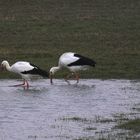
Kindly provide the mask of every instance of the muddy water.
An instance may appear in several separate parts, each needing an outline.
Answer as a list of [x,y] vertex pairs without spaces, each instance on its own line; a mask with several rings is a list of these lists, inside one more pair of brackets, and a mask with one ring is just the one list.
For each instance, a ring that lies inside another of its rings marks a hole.
[[87,138],[89,139],[105,137],[105,135],[114,131],[114,127],[120,120],[131,119],[135,118],[140,117],[140,81],[130,80],[114,80],[82,79],[77,86],[72,80],[70,86],[62,80],[54,80],[54,85],[50,85],[48,80],[39,80],[30,82],[31,86],[28,90],[21,87],[11,87],[11,85],[21,82],[16,80],[1,80],[0,83],[0,139],[3,140],[61,140],[71,139],[69,140]]

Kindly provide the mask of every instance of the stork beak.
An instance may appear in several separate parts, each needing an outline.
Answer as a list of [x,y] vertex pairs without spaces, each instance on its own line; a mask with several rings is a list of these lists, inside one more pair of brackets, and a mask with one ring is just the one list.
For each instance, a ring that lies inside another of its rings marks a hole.
[[53,74],[51,72],[49,76],[50,78],[50,83],[53,84],[52,78],[53,80]]

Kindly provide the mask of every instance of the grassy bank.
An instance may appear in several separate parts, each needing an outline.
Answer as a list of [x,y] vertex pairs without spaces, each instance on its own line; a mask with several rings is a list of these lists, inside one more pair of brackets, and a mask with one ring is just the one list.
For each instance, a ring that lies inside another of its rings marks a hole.
[[[16,0],[12,1],[6,0],[1,0],[0,3],[0,60],[8,60],[11,64],[19,60],[23,60],[30,61],[48,71],[52,66],[56,65],[59,57],[62,53],[69,51],[77,52],[94,59],[97,63],[97,67],[88,71],[90,72],[82,73],[82,78],[127,78],[131,79],[140,78],[140,38],[140,20],[139,16],[140,10],[140,4],[139,0],[91,0],[42,0]],[[16,78],[15,75],[5,72],[1,72],[0,78]],[[60,77],[64,76],[67,72],[60,72],[55,76]]]
[[118,126],[118,128],[129,130],[133,131],[135,133],[140,133],[140,126],[139,128],[140,124],[140,119],[136,119],[134,120],[130,120],[127,122],[123,123]]

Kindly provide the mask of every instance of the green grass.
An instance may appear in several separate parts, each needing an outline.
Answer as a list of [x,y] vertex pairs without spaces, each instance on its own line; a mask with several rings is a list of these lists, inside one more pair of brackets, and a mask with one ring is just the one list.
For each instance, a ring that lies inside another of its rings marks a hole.
[[[140,20],[139,16],[140,10],[140,4],[139,0],[75,0],[29,0],[31,1],[26,0],[22,1],[16,0],[12,1],[6,0],[1,0],[0,3],[0,60],[8,60],[11,64],[19,60],[23,60],[30,61],[44,69],[49,70],[52,66],[57,65],[58,58],[63,52],[73,51],[89,57],[93,59],[97,62],[97,67],[81,74],[83,78],[115,78],[140,79],[140,45]],[[16,78],[16,75],[5,72],[0,72],[0,78]],[[65,71],[57,73],[55,77],[61,78],[67,73]]]
[[126,122],[119,125],[118,128],[130,130],[136,133],[140,133],[140,119],[136,119],[134,120],[130,120]]

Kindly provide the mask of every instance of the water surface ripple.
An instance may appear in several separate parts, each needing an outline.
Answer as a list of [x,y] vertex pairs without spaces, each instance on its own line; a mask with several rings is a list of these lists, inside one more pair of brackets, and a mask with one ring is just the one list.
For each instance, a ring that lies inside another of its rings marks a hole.
[[118,116],[122,116],[128,118],[132,118],[140,117],[139,108],[140,110],[140,81],[130,80],[110,80],[88,79],[82,79],[78,85],[71,81],[72,85],[68,85],[62,80],[54,79],[54,85],[50,85],[48,80],[40,80],[34,81],[29,84],[33,85],[27,90],[25,90],[21,87],[10,87],[10,85],[15,84],[20,81],[14,80],[1,80],[0,83],[0,140],[43,140],[48,139],[53,140],[57,140],[76,139],[84,137],[94,137],[98,138],[101,132],[107,132],[112,131],[112,129],[117,123]]

